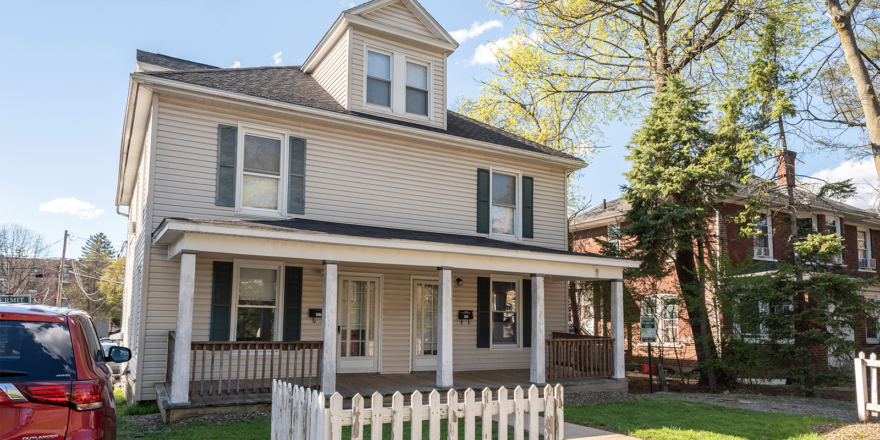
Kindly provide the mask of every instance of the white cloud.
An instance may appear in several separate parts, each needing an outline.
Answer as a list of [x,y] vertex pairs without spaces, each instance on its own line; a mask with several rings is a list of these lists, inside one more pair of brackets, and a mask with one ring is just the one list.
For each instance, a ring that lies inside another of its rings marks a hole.
[[[816,172],[810,176],[829,182],[839,182],[847,179],[851,179],[857,190],[856,194],[846,200],[846,203],[865,209],[873,207],[877,200],[878,194],[872,187],[878,187],[880,183],[872,160],[865,160],[857,162],[850,160],[846,160],[833,168],[829,168]],[[816,182],[821,186],[825,182]]]
[[104,209],[98,209],[90,203],[71,197],[66,198],[58,198],[49,202],[40,204],[39,211],[57,214],[66,214],[74,216],[80,219],[92,219],[96,218],[104,212]]
[[273,62],[273,64],[278,65],[282,63],[282,57],[281,59],[282,52],[278,52],[272,56]]
[[469,59],[468,64],[472,65],[489,64],[494,64],[497,60],[496,55],[499,49],[507,49],[516,44],[535,44],[539,38],[537,32],[532,32],[527,37],[517,36],[507,37],[487,43],[479,45],[476,49],[473,56]]
[[229,68],[239,68],[241,67],[241,63],[239,61],[235,61],[233,65],[229,66]]
[[490,29],[498,27],[502,27],[502,23],[497,20],[491,20],[483,23],[475,22],[471,25],[470,29],[461,29],[452,31],[448,33],[459,43],[463,43],[467,40],[478,36]]

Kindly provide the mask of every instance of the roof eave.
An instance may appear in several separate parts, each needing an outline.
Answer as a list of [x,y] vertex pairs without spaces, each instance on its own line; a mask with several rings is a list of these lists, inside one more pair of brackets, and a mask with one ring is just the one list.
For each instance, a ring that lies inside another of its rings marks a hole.
[[268,107],[281,110],[294,115],[303,115],[319,122],[337,124],[356,125],[363,129],[382,134],[392,134],[443,146],[481,152],[490,152],[503,155],[531,159],[544,165],[563,169],[569,173],[588,166],[582,159],[554,156],[546,153],[524,150],[512,147],[404,126],[295,104],[291,104],[187,83],[179,81],[142,74],[135,74],[131,77],[136,81],[149,86],[154,91],[165,89],[176,92],[184,91],[194,95],[208,95],[219,101],[234,101],[238,103],[244,103],[263,108]]

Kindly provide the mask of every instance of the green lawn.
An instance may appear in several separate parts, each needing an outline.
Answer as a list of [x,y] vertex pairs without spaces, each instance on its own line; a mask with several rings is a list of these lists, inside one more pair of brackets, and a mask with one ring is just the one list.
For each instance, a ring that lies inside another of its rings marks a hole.
[[671,398],[653,398],[634,401],[619,402],[590,406],[566,406],[565,411],[565,421],[614,431],[642,439],[665,440],[821,440],[821,436],[811,431],[811,427],[835,420],[826,418],[761,412],[727,407],[713,404],[683,401]]

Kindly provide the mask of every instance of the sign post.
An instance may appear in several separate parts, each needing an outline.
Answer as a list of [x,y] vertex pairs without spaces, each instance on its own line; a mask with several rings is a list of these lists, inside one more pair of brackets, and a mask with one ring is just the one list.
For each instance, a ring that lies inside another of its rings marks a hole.
[[648,366],[649,376],[649,393],[653,393],[653,365],[651,344],[656,342],[657,333],[656,326],[656,319],[652,316],[640,316],[640,329],[641,343],[648,343],[648,352],[649,362]]
[[32,298],[30,295],[0,295],[0,304],[31,304]]

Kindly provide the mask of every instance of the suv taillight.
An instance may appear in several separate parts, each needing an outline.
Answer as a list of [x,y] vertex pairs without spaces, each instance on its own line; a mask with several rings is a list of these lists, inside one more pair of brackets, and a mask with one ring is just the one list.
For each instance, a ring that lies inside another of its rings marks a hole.
[[75,381],[71,383],[16,383],[15,386],[24,394],[28,401],[35,403],[41,403],[55,405],[69,406],[73,409],[80,411],[85,411],[103,408],[102,395],[104,383],[101,379],[92,381]]
[[71,407],[78,411],[82,411],[98,409],[103,407],[102,394],[104,383],[102,379],[89,381],[76,381],[72,383],[72,395],[70,401]]

